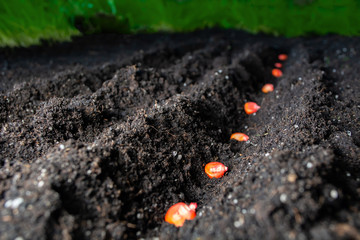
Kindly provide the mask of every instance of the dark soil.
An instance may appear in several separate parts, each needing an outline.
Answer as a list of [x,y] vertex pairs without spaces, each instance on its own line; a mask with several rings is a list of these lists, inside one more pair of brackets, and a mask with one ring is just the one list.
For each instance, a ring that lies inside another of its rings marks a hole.
[[[16,50],[0,49],[0,126],[0,239],[135,239],[139,238],[160,239],[360,239],[360,39],[335,36],[289,39],[247,34],[239,31],[208,30],[186,34],[162,34],[125,36],[103,35],[79,38],[70,43]],[[198,202],[197,217],[179,229],[163,221],[165,214],[170,206],[179,202]],[[211,179],[206,176],[203,166],[210,161],[220,161],[230,168],[222,179]],[[279,53],[290,55],[283,68],[284,76],[278,79],[272,78],[271,71]],[[255,115],[246,115],[242,107],[246,101],[255,101],[262,107]],[[250,142],[229,141],[231,133],[239,131],[249,134]],[[259,91],[264,83],[274,83],[275,91],[267,95]]]

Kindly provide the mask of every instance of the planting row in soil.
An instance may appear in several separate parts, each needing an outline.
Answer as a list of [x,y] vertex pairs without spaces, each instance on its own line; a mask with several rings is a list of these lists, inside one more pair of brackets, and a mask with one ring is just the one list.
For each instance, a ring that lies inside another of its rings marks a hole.
[[[359,193],[360,189],[360,106],[359,59],[360,39],[333,36],[291,39],[278,38],[229,30],[207,30],[185,34],[165,34],[122,36],[102,35],[79,38],[70,43],[16,50],[2,49],[0,61],[0,126],[0,230],[2,239],[124,239],[148,238],[173,239],[360,239]],[[197,202],[197,217],[178,228],[164,221],[166,210],[177,202]],[[221,179],[210,179],[204,171],[205,164],[216,161],[224,163],[229,169]],[[271,73],[279,53],[289,54],[282,67],[283,75],[275,79]],[[262,107],[255,115],[247,115],[243,110],[244,102],[255,101]],[[247,143],[229,139],[233,132],[244,132],[251,138]],[[273,92],[265,94],[260,90],[265,83],[271,83],[276,87]]]

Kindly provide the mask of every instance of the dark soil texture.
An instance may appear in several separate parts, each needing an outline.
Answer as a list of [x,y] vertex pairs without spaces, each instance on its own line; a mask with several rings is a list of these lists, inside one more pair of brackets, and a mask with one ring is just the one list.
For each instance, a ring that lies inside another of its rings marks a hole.
[[[253,35],[239,31],[214,29],[183,34],[121,35],[101,35],[78,38],[72,42],[25,49],[0,49],[0,239],[255,239],[360,239],[360,38],[333,36],[287,39],[261,35]],[[168,208],[178,202],[197,202],[197,217],[178,228],[165,222],[164,217]],[[214,161],[223,162],[229,169],[222,179],[209,179],[204,171],[205,164]],[[271,71],[279,53],[286,53],[290,57],[284,62],[282,78],[273,78]],[[246,115],[242,106],[248,101],[254,101],[262,107],[255,115]],[[229,139],[233,132],[245,132],[251,139],[247,143]],[[266,94],[260,92],[264,83],[273,83],[276,91]]]

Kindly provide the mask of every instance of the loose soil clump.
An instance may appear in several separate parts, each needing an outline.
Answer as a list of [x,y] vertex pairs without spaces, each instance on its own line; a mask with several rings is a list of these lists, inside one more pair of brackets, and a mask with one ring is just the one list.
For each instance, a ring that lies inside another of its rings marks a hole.
[[[162,34],[125,36],[103,35],[78,38],[70,43],[16,50],[2,49],[0,60],[0,168],[0,225],[1,239],[270,239],[360,239],[360,100],[360,39],[335,36],[289,39],[250,34],[232,30],[208,30],[185,34]],[[165,222],[164,217],[168,208],[178,202],[197,202],[197,217],[178,228]],[[229,168],[221,179],[210,179],[204,172],[205,164],[217,161]],[[270,73],[282,52],[289,55],[282,68],[283,76],[275,79]],[[262,107],[255,115],[247,115],[242,108],[247,101],[254,101]],[[251,138],[246,143],[230,139],[231,133],[244,132]],[[276,89],[266,95],[260,90],[265,83],[272,83]]]

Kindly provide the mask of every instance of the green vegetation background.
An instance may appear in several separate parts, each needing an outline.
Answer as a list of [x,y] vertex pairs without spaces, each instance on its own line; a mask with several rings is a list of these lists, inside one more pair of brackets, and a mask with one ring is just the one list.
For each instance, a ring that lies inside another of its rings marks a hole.
[[0,5],[0,46],[26,46],[39,43],[41,39],[52,40],[69,40],[72,36],[84,33],[107,32],[117,32],[128,33],[166,31],[174,32],[185,31],[190,31],[207,27],[216,27],[243,29],[254,33],[262,32],[290,37],[312,34],[321,34],[333,33],[350,36],[359,35],[360,31],[360,0],[1,0]]

